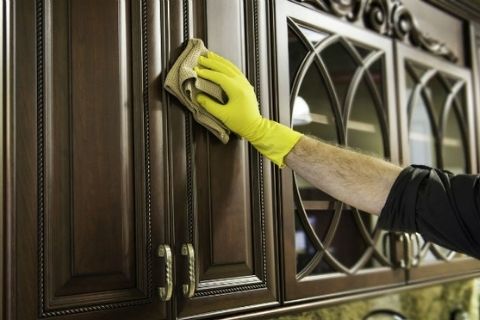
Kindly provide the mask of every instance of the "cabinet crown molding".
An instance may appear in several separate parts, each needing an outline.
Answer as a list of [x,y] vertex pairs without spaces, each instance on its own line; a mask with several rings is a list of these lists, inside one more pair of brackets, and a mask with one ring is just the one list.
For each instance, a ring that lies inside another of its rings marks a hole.
[[458,59],[453,52],[446,44],[430,37],[423,32],[418,25],[417,21],[412,14],[404,5],[401,0],[292,0],[298,3],[306,3],[322,11],[353,22],[361,19],[366,27],[380,34],[388,36],[410,44],[455,63]]

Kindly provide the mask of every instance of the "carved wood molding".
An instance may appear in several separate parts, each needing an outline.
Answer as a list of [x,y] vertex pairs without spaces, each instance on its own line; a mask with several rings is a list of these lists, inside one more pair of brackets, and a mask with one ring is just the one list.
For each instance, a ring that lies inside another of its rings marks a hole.
[[349,21],[356,21],[362,19],[366,27],[383,35],[386,35],[404,42],[407,42],[428,52],[442,57],[453,62],[457,61],[455,54],[443,43],[426,35],[420,28],[412,14],[403,4],[401,0],[293,0],[296,2],[307,3],[322,11],[329,13]]

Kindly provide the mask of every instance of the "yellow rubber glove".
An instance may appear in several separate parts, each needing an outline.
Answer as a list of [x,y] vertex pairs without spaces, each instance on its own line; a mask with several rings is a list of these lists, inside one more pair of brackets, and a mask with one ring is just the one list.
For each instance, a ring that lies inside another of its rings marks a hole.
[[240,70],[231,62],[213,52],[209,52],[207,57],[200,57],[197,63],[204,68],[196,68],[195,70],[200,77],[209,80],[218,85],[224,90],[228,97],[228,102],[224,105],[218,103],[204,94],[198,94],[197,99],[198,103],[213,115],[225,124],[229,129],[248,140],[257,150],[271,160],[281,168],[285,167],[284,158],[303,135],[279,123],[262,117],[259,111],[257,99],[253,88]]

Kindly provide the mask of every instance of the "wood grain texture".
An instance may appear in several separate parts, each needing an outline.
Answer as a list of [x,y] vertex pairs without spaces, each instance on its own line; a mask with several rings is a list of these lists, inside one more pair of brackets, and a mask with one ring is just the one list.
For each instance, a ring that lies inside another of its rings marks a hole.
[[[224,145],[199,125],[189,120],[190,114],[185,114],[185,120],[176,125],[172,121],[171,134],[179,144],[185,145],[184,158],[185,167],[175,166],[176,176],[186,178],[186,194],[182,201],[181,194],[175,195],[186,211],[175,214],[176,234],[177,243],[192,242],[196,250],[197,266],[197,285],[194,297],[189,299],[177,294],[177,316],[182,317],[211,317],[234,312],[240,308],[257,308],[276,303],[276,275],[274,262],[273,225],[271,205],[271,189],[264,189],[265,182],[271,178],[269,170],[263,168],[263,163],[246,142],[232,134],[230,143]],[[260,66],[257,38],[259,20],[254,11],[260,1],[242,1],[228,2],[203,0],[194,2],[182,1],[175,16],[183,15],[184,25],[190,30],[183,30],[183,34],[204,39],[209,48],[229,58],[243,69],[248,64],[251,78],[260,81],[259,70]],[[186,283],[186,259],[182,256],[177,263],[177,283]],[[172,109],[176,111],[177,105],[176,100],[172,100]],[[246,43],[250,43],[248,52]],[[192,21],[191,25],[184,21]],[[247,26],[246,15],[249,20]]]
[[[157,133],[162,130],[162,118],[157,114],[151,122],[149,117],[151,107],[158,111],[162,104],[157,93],[148,95],[160,72],[160,63],[148,61],[150,54],[158,52],[158,46],[151,52],[148,43],[160,39],[158,5],[144,1],[120,1],[90,2],[53,0],[32,2],[20,0],[15,2],[16,33],[12,37],[17,43],[16,60],[24,62],[15,70],[15,115],[11,117],[15,147],[14,185],[16,206],[9,213],[15,220],[15,240],[9,243],[16,257],[13,267],[18,276],[11,292],[12,301],[8,305],[14,310],[8,319],[34,319],[38,316],[81,319],[153,319],[166,318],[165,304],[153,299],[154,283],[160,283],[161,273],[153,274],[153,265],[161,267],[163,261],[153,261],[153,244],[163,240],[163,166],[149,166],[152,161],[164,164],[162,140],[150,149],[150,129]],[[153,168],[159,179],[151,180]]]

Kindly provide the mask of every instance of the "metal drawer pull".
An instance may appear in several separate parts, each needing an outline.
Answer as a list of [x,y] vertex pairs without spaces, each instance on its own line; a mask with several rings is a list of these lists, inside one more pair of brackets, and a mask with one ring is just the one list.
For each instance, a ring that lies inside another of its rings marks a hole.
[[159,296],[162,301],[168,301],[171,299],[173,290],[172,262],[172,254],[170,246],[166,245],[159,245],[157,252],[157,256],[165,259],[165,281],[166,287],[158,287],[157,289]]
[[187,272],[188,282],[187,284],[183,284],[182,289],[183,287],[183,293],[186,298],[190,298],[194,296],[196,284],[196,276],[195,255],[194,248],[192,244],[188,243],[183,245],[181,251],[182,255],[187,257]]

